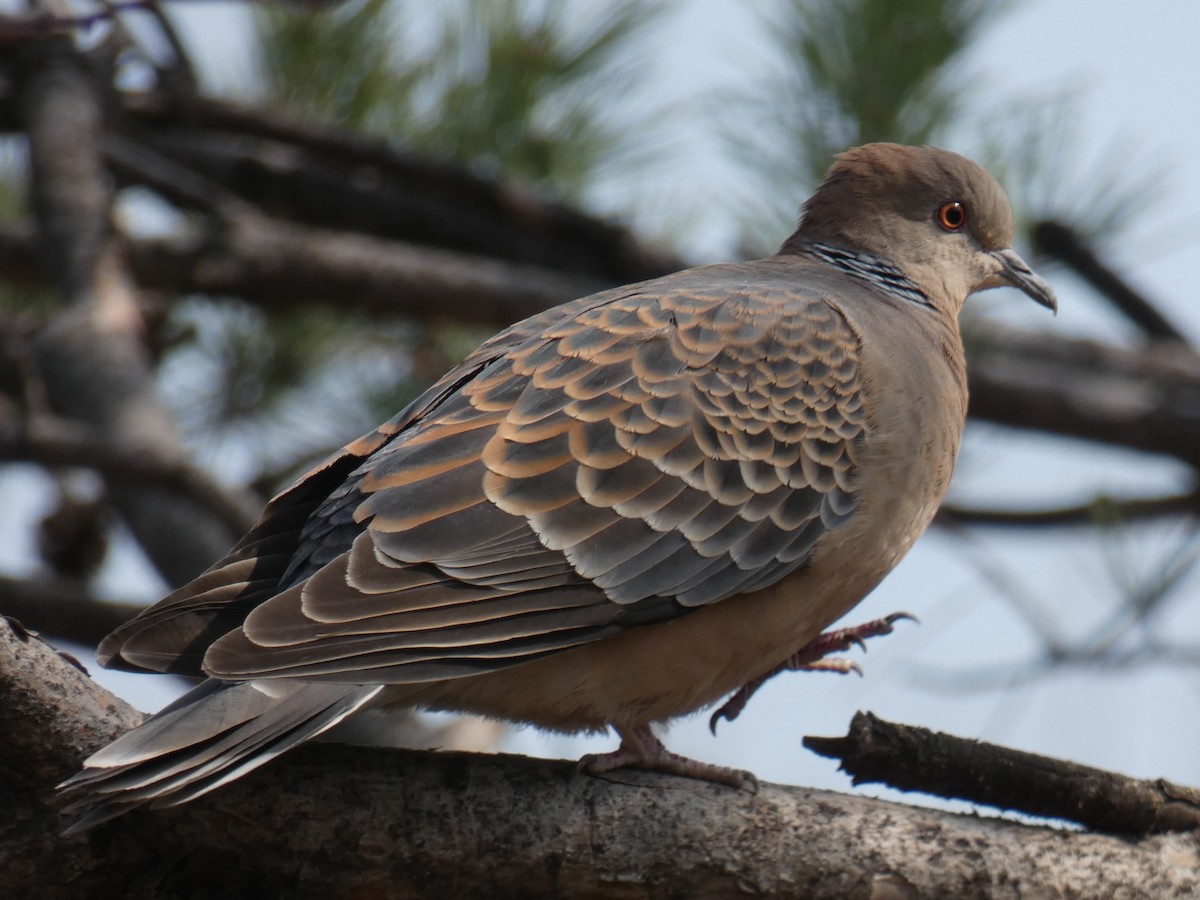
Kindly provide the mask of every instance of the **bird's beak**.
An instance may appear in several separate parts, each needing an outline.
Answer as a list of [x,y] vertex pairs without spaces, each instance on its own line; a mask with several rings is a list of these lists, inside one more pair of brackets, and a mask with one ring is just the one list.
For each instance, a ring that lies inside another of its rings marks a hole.
[[999,261],[1001,268],[998,278],[1016,287],[1038,303],[1057,313],[1057,301],[1053,292],[1048,283],[1035,274],[1025,261],[1012,249],[992,251],[992,256]]

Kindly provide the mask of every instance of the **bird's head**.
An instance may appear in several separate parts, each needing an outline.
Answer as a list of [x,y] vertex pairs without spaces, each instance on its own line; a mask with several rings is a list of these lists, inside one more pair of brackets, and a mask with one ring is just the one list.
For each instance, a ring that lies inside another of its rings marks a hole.
[[838,155],[817,192],[807,201],[798,230],[784,245],[783,252],[798,250],[809,244],[820,243],[875,257],[896,266],[927,295],[934,306],[956,316],[967,296],[977,291],[1005,285],[1015,286],[1040,304],[1056,311],[1057,303],[1049,284],[1036,275],[1013,249],[1014,229],[1011,207],[1001,187],[982,167],[957,154],[937,148],[878,143],[854,148]]

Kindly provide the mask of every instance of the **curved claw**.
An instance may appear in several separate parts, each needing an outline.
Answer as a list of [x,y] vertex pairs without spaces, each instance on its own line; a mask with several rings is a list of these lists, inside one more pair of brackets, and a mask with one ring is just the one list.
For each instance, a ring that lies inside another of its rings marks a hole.
[[709,722],[710,733],[715,737],[717,724],[722,718],[731,722],[738,717],[749,699],[761,684],[763,680],[749,683],[737,691],[719,708],[711,716]]
[[863,669],[855,662],[838,659],[826,659],[828,654],[846,651],[855,646],[867,652],[866,638],[892,633],[895,622],[903,620],[920,621],[912,613],[900,611],[863,624],[822,634],[791,657],[761,677],[743,686],[712,714],[709,721],[710,732],[715,736],[717,725],[721,719],[732,721],[737,718],[755,692],[768,680],[783,671],[829,671],[845,674],[853,672],[863,677]]

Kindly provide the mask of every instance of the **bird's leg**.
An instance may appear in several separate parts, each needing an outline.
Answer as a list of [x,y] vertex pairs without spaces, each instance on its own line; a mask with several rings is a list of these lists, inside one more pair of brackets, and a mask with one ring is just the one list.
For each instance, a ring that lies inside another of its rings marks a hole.
[[750,772],[696,761],[669,751],[646,724],[627,728],[613,725],[621,739],[621,744],[617,751],[603,754],[590,754],[583,757],[578,764],[579,770],[596,776],[620,768],[629,767],[661,772],[713,782],[756,793],[758,789],[757,778]]
[[736,719],[754,693],[768,680],[783,671],[829,671],[845,674],[856,672],[861,676],[862,672],[857,662],[841,659],[825,659],[829,654],[846,651],[856,646],[866,649],[865,639],[891,633],[894,629],[894,623],[903,619],[917,621],[916,617],[908,613],[900,612],[858,625],[821,634],[779,665],[739,689],[710,718],[710,731],[715,734],[717,723],[723,718],[730,721]]

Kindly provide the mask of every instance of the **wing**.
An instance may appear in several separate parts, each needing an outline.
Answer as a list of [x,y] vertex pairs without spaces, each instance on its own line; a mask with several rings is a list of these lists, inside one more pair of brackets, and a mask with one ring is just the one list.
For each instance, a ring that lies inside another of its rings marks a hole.
[[272,597],[256,597],[243,621],[210,646],[204,668],[217,678],[298,677],[337,681],[398,683],[434,680],[509,666],[772,584],[806,562],[820,536],[846,522],[855,510],[856,455],[864,424],[855,332],[830,304],[781,283],[745,289],[751,270],[725,265],[595,297],[535,318],[481,348],[431,402],[377,444],[309,514]]
[[105,667],[135,671],[151,671],[203,677],[203,656],[216,639],[241,625],[248,612],[280,591],[285,574],[296,571],[296,561],[311,558],[300,539],[321,522],[313,513],[344,484],[357,467],[422,416],[431,415],[438,405],[489,363],[533,333],[551,310],[521,322],[491,339],[389,421],[347,445],[298,478],[268,503],[259,522],[220,560],[201,576],[186,584],[111,633],[98,645],[97,658]]

